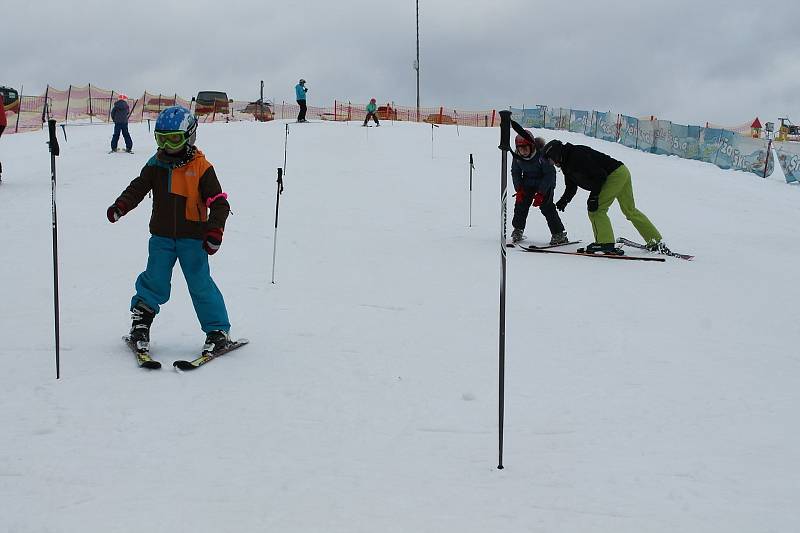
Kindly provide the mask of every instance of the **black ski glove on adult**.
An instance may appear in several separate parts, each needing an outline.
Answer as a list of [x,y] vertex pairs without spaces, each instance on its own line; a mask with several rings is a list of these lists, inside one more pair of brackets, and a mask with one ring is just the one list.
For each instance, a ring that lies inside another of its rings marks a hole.
[[569,202],[563,197],[561,197],[556,203],[555,205],[558,211],[564,212],[566,207],[567,206]]
[[594,195],[590,194],[587,200],[587,208],[589,212],[593,212],[597,211],[599,202],[599,196]]

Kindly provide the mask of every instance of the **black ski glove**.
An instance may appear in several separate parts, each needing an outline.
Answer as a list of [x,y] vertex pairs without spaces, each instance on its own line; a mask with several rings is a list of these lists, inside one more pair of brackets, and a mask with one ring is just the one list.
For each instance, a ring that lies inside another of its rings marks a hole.
[[589,195],[588,199],[587,200],[587,208],[589,212],[593,212],[597,211],[599,202],[599,197],[595,195]]
[[558,211],[564,212],[567,205],[568,205],[568,201],[563,197],[561,197],[556,203],[555,205]]

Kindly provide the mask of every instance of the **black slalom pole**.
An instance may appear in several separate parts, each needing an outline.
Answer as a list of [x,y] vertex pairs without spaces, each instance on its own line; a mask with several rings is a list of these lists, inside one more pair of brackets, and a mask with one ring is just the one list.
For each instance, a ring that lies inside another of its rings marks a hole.
[[504,401],[505,359],[505,329],[506,307],[506,245],[507,191],[507,154],[511,151],[510,140],[511,111],[500,111],[501,121],[500,129],[501,133],[500,145],[501,153],[501,237],[500,244],[501,266],[500,307],[499,332],[499,450],[498,469],[503,469]]
[[52,119],[48,120],[49,143],[49,149],[51,156],[51,202],[52,224],[53,260],[54,288],[55,349],[56,373],[58,379],[60,379],[60,343],[59,320],[58,262],[57,257],[57,220],[56,197],[56,157],[60,152],[56,134],[56,121]]
[[[280,196],[284,189],[282,180],[283,172],[282,167],[277,169],[278,174],[277,183],[276,206],[274,231],[273,248],[272,279],[272,284],[275,284],[275,266],[276,258],[277,236],[278,222],[279,202]],[[288,131],[288,124],[287,126],[287,133]]]
[[469,226],[471,229],[472,207],[472,202],[473,180],[473,176],[474,164],[473,155],[474,154],[470,153],[469,162]]
[[282,168],[283,172],[285,173],[286,166],[287,162],[287,147],[288,143],[289,127],[289,123],[285,124],[285,141],[284,160],[284,164]]

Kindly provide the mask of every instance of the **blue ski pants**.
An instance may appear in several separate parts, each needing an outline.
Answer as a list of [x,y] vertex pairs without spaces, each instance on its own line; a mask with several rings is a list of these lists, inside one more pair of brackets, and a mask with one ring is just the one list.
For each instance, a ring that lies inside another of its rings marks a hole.
[[152,235],[149,241],[149,253],[146,270],[139,275],[135,283],[136,293],[131,300],[131,311],[137,302],[141,301],[158,314],[160,306],[169,300],[171,289],[171,278],[174,265],[178,261],[185,277],[194,308],[201,325],[201,329],[207,333],[214,330],[229,331],[231,326],[222,294],[211,277],[208,256],[202,247],[202,241],[197,239],[181,238],[175,239]]
[[111,149],[115,151],[117,149],[120,134],[121,132],[125,140],[126,150],[130,151],[133,146],[133,142],[129,132],[127,123],[114,123],[114,132],[112,136],[111,145]]

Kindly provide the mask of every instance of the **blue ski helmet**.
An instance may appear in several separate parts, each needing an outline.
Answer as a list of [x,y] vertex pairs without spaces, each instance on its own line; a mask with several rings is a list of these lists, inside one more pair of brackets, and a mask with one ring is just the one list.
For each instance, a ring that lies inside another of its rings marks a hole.
[[[161,111],[156,121],[155,130],[157,144],[161,147],[160,134],[171,133],[182,133],[183,141],[190,146],[194,145],[196,137],[197,121],[188,109],[181,106],[176,105],[167,108]],[[177,148],[174,144],[171,148]]]

